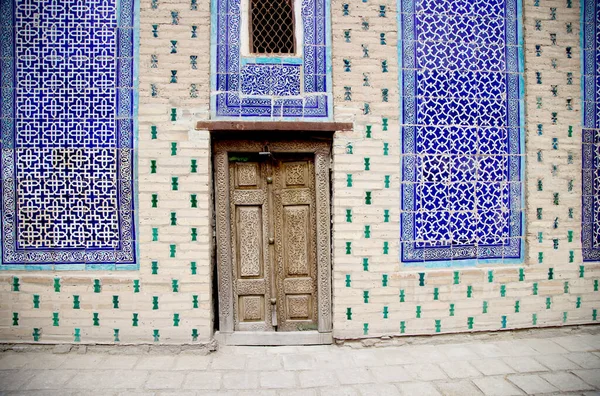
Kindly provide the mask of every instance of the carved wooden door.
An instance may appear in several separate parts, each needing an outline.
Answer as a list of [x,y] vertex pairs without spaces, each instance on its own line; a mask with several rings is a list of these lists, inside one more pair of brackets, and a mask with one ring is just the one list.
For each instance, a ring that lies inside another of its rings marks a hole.
[[262,157],[251,154],[237,154],[229,156],[231,247],[234,282],[233,286],[234,328],[238,331],[282,331],[317,330],[317,279],[315,181],[314,155],[275,154]]
[[233,287],[234,296],[235,328],[239,331],[248,331],[273,330],[271,300],[272,278],[268,240],[270,234],[269,219],[270,204],[267,180],[267,163],[259,160],[258,155],[253,158],[249,156],[232,156],[229,163],[231,234],[231,252],[233,264],[233,274],[234,278]]
[[277,323],[279,331],[317,330],[316,269],[316,229],[315,206],[314,161],[311,157],[275,156],[273,171],[273,202],[274,258],[273,263],[275,267],[277,298]]

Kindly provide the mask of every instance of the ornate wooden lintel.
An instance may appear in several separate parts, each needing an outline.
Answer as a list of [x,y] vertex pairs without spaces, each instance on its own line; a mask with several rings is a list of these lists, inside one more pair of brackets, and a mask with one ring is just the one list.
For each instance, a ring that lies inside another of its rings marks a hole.
[[289,131],[312,132],[325,132],[348,131],[353,129],[353,123],[331,122],[295,122],[273,121],[198,121],[196,125],[196,130],[207,130],[213,132],[230,132],[253,131]]

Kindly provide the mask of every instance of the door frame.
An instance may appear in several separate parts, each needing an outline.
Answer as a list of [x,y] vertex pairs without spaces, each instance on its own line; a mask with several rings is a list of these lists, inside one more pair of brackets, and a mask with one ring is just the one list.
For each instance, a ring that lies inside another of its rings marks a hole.
[[[233,139],[215,141],[213,146],[216,236],[219,331],[215,335],[216,339],[226,344],[239,345],[286,345],[323,344],[332,343],[331,242],[330,187],[330,142],[321,140],[281,140],[273,138],[257,140]],[[234,331],[233,281],[232,254],[231,250],[232,238],[230,221],[229,172],[229,153],[238,152],[262,152],[268,146],[269,152],[314,154],[316,220],[317,296],[318,331],[266,332]]]

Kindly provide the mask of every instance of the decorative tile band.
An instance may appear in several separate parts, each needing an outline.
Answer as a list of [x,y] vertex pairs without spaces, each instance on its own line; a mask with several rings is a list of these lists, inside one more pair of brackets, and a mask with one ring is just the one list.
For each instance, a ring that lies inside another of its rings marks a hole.
[[523,119],[523,93],[520,6],[519,0],[457,2],[450,0],[399,0],[399,46],[401,105],[402,191],[401,210],[401,259],[405,264],[431,267],[475,265],[479,262],[521,262],[523,258]]
[[2,151],[1,157],[2,185],[2,268],[50,269],[113,268],[137,268],[135,243],[134,172],[135,102],[134,78],[135,70],[135,0],[88,0],[83,7],[70,6],[59,0],[47,0],[33,3],[23,0],[1,2],[0,17],[5,22],[1,29],[2,94],[0,103]]
[[330,119],[332,115],[329,12],[328,2],[324,0],[307,0],[295,1],[300,7],[302,37],[300,55],[275,57],[269,56],[257,57],[258,54],[244,55],[240,47],[245,44],[242,35],[242,22],[241,9],[243,0],[213,0],[212,26],[212,73],[211,96],[212,118],[235,118],[239,117],[261,119],[275,118],[312,119]]
[[600,125],[600,72],[598,59],[600,44],[599,24],[600,18],[600,3],[596,0],[582,0],[582,24],[581,28],[582,36],[582,73],[583,103],[583,146],[582,159],[583,163],[582,186],[582,252],[584,261],[600,261]]

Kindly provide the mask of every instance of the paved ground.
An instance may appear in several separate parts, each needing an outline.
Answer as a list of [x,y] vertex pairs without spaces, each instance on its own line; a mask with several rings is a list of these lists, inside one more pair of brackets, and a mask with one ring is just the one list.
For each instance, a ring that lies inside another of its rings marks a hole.
[[323,395],[482,395],[567,394],[600,395],[600,326],[467,336],[462,335],[403,339],[404,346],[377,348],[360,348],[344,346],[290,347],[223,347],[217,352],[204,357],[187,351],[177,354],[120,354],[123,350],[114,348],[108,353],[95,353],[90,349],[84,355],[74,350],[66,354],[59,354],[49,350],[38,352],[4,352],[0,354],[0,394],[59,395],[83,394],[106,395],[300,395],[304,396]]

